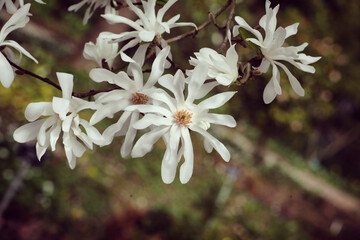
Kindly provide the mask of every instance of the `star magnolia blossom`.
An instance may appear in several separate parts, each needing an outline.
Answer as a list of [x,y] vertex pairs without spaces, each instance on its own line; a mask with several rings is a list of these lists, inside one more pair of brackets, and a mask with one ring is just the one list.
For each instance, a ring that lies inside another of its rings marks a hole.
[[134,123],[133,127],[137,129],[144,129],[152,125],[152,130],[142,136],[136,143],[131,153],[132,157],[142,157],[151,150],[160,137],[164,137],[167,148],[162,161],[161,174],[162,178],[165,183],[170,183],[174,180],[177,166],[183,155],[185,160],[180,169],[180,179],[181,183],[187,183],[192,177],[194,156],[192,143],[190,135],[190,130],[201,134],[204,138],[204,146],[207,152],[211,152],[213,148],[218,152],[225,161],[230,161],[230,153],[222,143],[211,135],[207,131],[211,123],[232,127],[236,127],[236,122],[232,116],[221,114],[209,113],[209,109],[214,109],[219,107],[226,103],[236,92],[227,92],[221,93],[204,100],[198,104],[193,103],[195,99],[199,99],[205,96],[214,87],[204,83],[207,76],[207,65],[200,64],[195,68],[188,85],[188,94],[186,100],[183,94],[185,87],[185,78],[183,74],[180,70],[174,76],[166,75],[159,79],[159,83],[173,93],[175,98],[171,97],[165,92],[154,92],[148,95],[163,105],[137,105],[129,107],[125,110],[138,110],[146,115],[140,120]]
[[[94,143],[98,144],[103,142],[101,134],[85,120],[79,117],[78,112],[85,109],[96,109],[95,103],[88,102],[72,96],[73,82],[73,75],[65,73],[56,73],[62,90],[63,98],[53,97],[53,102],[46,102],[30,103],[27,107],[25,113],[26,119],[31,122],[15,130],[13,136],[16,141],[20,143],[28,142],[37,139],[36,148],[37,157],[40,161],[49,145],[54,152],[56,144],[62,132],[64,148],[69,165],[72,170],[75,167],[77,158],[82,156],[86,150],[85,146],[92,149]],[[81,130],[80,125],[86,130],[86,134]],[[38,119],[42,116],[49,116],[45,118]]]
[[[237,67],[238,59],[238,55],[235,49],[235,45],[231,45],[227,51],[226,56],[222,55],[218,53],[214,50],[209,48],[203,48],[197,53],[195,53],[196,58],[191,57],[189,63],[194,66],[196,66],[200,63],[206,63],[208,66],[208,79],[215,79],[219,84],[227,86],[237,80],[238,76],[238,65]],[[191,70],[187,73],[191,74]]]
[[[4,5],[6,7],[6,11],[11,14],[13,14],[18,10],[19,6],[24,6],[24,0],[15,0],[17,1],[9,0],[0,0],[0,10],[3,9]],[[37,2],[42,4],[46,4],[43,1],[39,0],[34,0]]]
[[[21,59],[21,54],[25,55],[37,63],[36,59],[22,47],[19,44],[12,40],[5,40],[6,37],[13,31],[17,29],[22,28],[26,25],[29,20],[29,11],[31,4],[26,4],[15,12],[13,16],[4,24],[0,32],[0,49],[4,48],[3,51],[0,51],[0,68],[1,72],[0,77],[0,81],[5,88],[9,88],[11,85],[15,77],[14,71],[12,67],[6,58],[7,57],[14,62],[19,63]],[[12,50],[6,47],[11,47],[17,50],[20,54],[20,58],[16,59]]]
[[115,2],[117,1],[109,0],[83,0],[78,3],[70,6],[68,9],[70,11],[77,11],[81,8],[86,4],[90,5],[89,6],[86,11],[85,14],[83,21],[84,26],[89,20],[97,8],[105,8],[105,13],[108,14],[116,14],[116,9],[112,6],[112,2],[116,3]]
[[132,3],[130,0],[126,0],[126,2],[129,6],[130,10],[132,10],[139,18],[138,20],[134,21],[124,17],[111,14],[101,15],[110,23],[122,23],[126,24],[134,29],[134,31],[130,31],[119,34],[114,34],[109,37],[114,40],[119,42],[124,41],[131,39],[128,43],[124,45],[120,51],[122,57],[124,61],[129,61],[129,57],[123,53],[126,50],[135,46],[141,42],[150,43],[154,41],[156,37],[161,41],[162,48],[163,47],[167,46],[166,41],[160,38],[163,33],[170,33],[170,29],[175,27],[186,26],[192,26],[196,28],[196,25],[192,23],[175,23],[180,18],[180,14],[173,17],[169,20],[165,22],[163,20],[164,15],[166,12],[177,0],[170,0],[157,12],[157,16],[155,13],[156,0],[141,1],[144,11],[143,11]]
[[303,51],[308,44],[306,43],[296,47],[292,46],[283,46],[285,39],[297,33],[298,22],[285,28],[280,27],[276,29],[277,20],[276,19],[276,15],[279,9],[279,4],[274,9],[270,8],[270,1],[267,0],[265,5],[266,9],[266,14],[260,19],[259,24],[265,31],[265,39],[259,31],[252,28],[248,25],[244,19],[238,16],[234,18],[238,25],[234,26],[233,33],[234,36],[238,35],[238,29],[243,28],[252,33],[256,38],[247,38],[246,40],[258,45],[264,57],[261,64],[257,69],[264,73],[268,71],[270,64],[272,67],[272,77],[266,86],[263,95],[264,103],[270,103],[275,99],[276,95],[280,95],[282,93],[280,85],[280,74],[278,68],[278,66],[284,70],[287,75],[291,85],[295,92],[300,96],[304,96],[304,91],[299,82],[281,61],[285,61],[288,62],[304,72],[315,73],[315,68],[309,65],[319,60],[321,57],[312,57],[299,52]]
[[[142,70],[142,66],[145,58],[146,48],[145,46],[141,46],[138,52],[139,55],[134,56],[134,62],[130,63],[128,71],[129,75],[123,72],[115,74],[105,69],[93,69],[90,73],[90,77],[97,82],[107,81],[108,83],[116,85],[123,89],[116,90],[106,93],[99,94],[96,98],[96,102],[103,105],[95,112],[90,121],[91,124],[95,124],[106,117],[112,116],[118,112],[123,111],[122,115],[116,123],[111,125],[104,131],[103,136],[106,141],[104,144],[110,144],[112,141],[115,135],[121,136],[126,134],[121,150],[122,157],[126,157],[130,154],[137,131],[137,130],[132,127],[134,122],[139,119],[139,113],[136,111],[124,111],[124,110],[127,107],[136,104],[151,104],[152,100],[149,96],[150,93],[158,91],[158,88],[154,87],[155,84],[163,73],[166,59],[170,51],[170,47],[167,47],[162,50],[154,60],[149,78],[144,82]],[[133,80],[129,76],[133,76]]]
[[95,44],[91,42],[86,43],[84,48],[83,55],[85,59],[91,60],[95,62],[100,66],[98,67],[103,67],[103,61],[105,61],[108,65],[111,70],[112,66],[114,60],[118,53],[118,43],[112,43],[105,37],[110,33],[102,32],[98,37]]

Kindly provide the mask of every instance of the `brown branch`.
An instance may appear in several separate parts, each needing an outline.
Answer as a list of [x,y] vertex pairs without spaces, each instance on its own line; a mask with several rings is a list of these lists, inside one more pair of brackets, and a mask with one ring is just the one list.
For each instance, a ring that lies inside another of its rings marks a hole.
[[[15,67],[17,70],[17,74],[21,75],[26,74],[42,81],[52,86],[61,91],[62,91],[61,87],[59,85],[47,78],[42,77],[34,73],[19,66],[10,60],[6,57],[11,66]],[[102,92],[109,92],[118,89],[120,89],[121,88],[117,86],[108,89],[100,90],[90,90],[89,92],[85,93],[78,93],[74,92],[71,94],[75,97],[82,98],[90,98],[95,95]]]
[[74,92],[71,94],[75,97],[80,98],[89,98],[90,101],[91,97],[99,93],[108,92],[115,90],[117,90],[121,88],[118,86],[116,86],[108,89],[100,90],[90,90],[89,92],[85,93],[78,93]]
[[[203,29],[212,23],[213,20],[212,20],[210,16],[209,19],[201,25],[198,28],[180,35],[174,37],[167,40],[167,43],[171,43],[185,38],[191,36],[196,36],[196,35],[199,31]],[[229,7],[232,2],[236,2],[233,0],[228,0],[226,4],[217,12],[212,16],[215,18],[216,18],[221,14]]]
[[219,51],[223,51],[226,45],[226,43],[229,39],[228,38],[228,34],[227,34],[230,29],[230,27],[231,21],[233,17],[235,12],[236,2],[235,0],[232,0],[231,3],[230,13],[229,13],[227,21],[225,27],[225,31],[224,35],[225,35],[224,39],[219,49]]
[[42,81],[51,85],[57,89],[61,91],[61,87],[60,86],[49,79],[48,78],[44,78],[32,72],[25,69],[24,69],[13,62],[6,57],[11,66],[15,67],[18,71],[17,72],[19,75],[26,74],[38,79]]

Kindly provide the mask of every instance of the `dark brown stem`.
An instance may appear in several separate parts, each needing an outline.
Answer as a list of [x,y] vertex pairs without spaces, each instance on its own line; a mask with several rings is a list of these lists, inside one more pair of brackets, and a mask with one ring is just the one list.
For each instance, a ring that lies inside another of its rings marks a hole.
[[232,0],[231,3],[230,13],[229,13],[227,21],[225,26],[225,30],[224,34],[225,36],[223,41],[219,49],[221,51],[225,48],[226,44],[229,39],[228,38],[228,34],[227,34],[230,29],[230,27],[231,21],[233,17],[235,12],[236,2],[235,0]]
[[[24,69],[13,62],[7,58],[8,61],[11,65],[12,66],[16,68],[19,75],[26,74],[42,81],[48,84],[49,84],[59,90],[62,91],[61,87],[59,85],[47,78],[42,77],[28,70]],[[85,93],[78,93],[74,92],[71,94],[75,97],[82,98],[90,98],[95,95],[102,92],[109,92],[118,89],[120,89],[121,88],[117,86],[108,89],[102,90],[90,90],[89,92]]]
[[[212,17],[209,17],[209,19],[201,25],[198,28],[180,35],[174,37],[167,40],[167,43],[171,43],[185,38],[191,36],[196,36],[196,35],[199,31],[203,29],[212,23]],[[228,8],[232,2],[236,2],[233,0],[228,0],[226,4],[217,12],[212,16],[215,18],[216,18]]]
[[61,87],[59,85],[47,78],[44,78],[32,72],[25,69],[24,69],[13,62],[6,57],[11,66],[15,67],[19,72],[20,70],[20,75],[22,74],[26,74],[38,79],[42,81],[51,85],[57,89],[61,91]]

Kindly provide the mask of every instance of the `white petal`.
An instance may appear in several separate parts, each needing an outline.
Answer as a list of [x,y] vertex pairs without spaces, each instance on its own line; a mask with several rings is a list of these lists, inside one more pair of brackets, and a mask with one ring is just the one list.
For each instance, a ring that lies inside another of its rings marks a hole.
[[286,27],[285,29],[286,31],[286,37],[284,38],[288,38],[288,37],[296,34],[297,33],[297,29],[299,25],[299,23],[295,23],[291,25]]
[[201,109],[215,109],[223,105],[233,97],[236,92],[237,91],[228,91],[230,92],[225,92],[217,94],[205,100],[198,104],[198,108]]
[[149,88],[155,84],[163,73],[164,71],[165,65],[165,61],[170,51],[170,46],[168,46],[160,51],[158,55],[156,57],[152,65],[151,73],[144,87],[147,88]]
[[26,107],[25,114],[25,118],[29,121],[34,121],[40,117],[41,116],[46,116],[53,115],[54,113],[54,111],[52,109],[52,103],[50,102],[39,102],[35,103],[31,103]]
[[263,38],[261,34],[258,30],[256,30],[249,26],[247,22],[242,18],[238,16],[236,16],[235,19],[236,23],[240,25],[235,25],[233,29],[233,35],[236,36],[239,34],[238,31],[239,27],[243,28],[248,31],[252,33],[258,40],[262,42],[263,40]]
[[63,98],[66,99],[70,100],[72,95],[73,87],[73,78],[74,78],[72,74],[58,72],[56,73],[60,86],[61,86]]
[[162,114],[162,115],[170,118],[172,115],[172,113],[168,110],[166,108],[154,105],[133,105],[128,107],[124,110],[129,111],[135,111],[135,110],[139,111],[143,113],[155,113]]
[[226,148],[223,143],[222,143],[210,134],[205,130],[199,127],[195,126],[194,127],[190,127],[190,129],[199,133],[205,137],[208,142],[209,142],[220,155],[223,159],[224,161],[228,162],[230,159],[230,154],[228,150]]
[[155,36],[155,32],[154,31],[150,31],[142,30],[143,31],[139,31],[139,37],[142,41],[147,42],[152,42]]
[[270,66],[270,61],[269,61],[265,58],[263,58],[261,63],[259,67],[257,68],[260,72],[265,73],[267,72]]
[[28,142],[34,140],[37,136],[42,125],[46,120],[47,119],[43,119],[30,123],[26,124],[16,129],[13,134],[13,137],[16,142],[23,143]]
[[70,109],[69,110],[70,105],[70,101],[67,99],[57,97],[53,97],[52,106],[54,112],[58,114],[59,114],[60,118],[65,118],[68,113]]
[[131,152],[134,140],[136,136],[137,131],[138,130],[132,127],[135,121],[136,122],[139,118],[139,114],[138,112],[134,112],[131,114],[130,125],[130,126],[127,132],[120,152],[122,157],[124,158],[128,156]]
[[178,163],[178,157],[175,153],[175,155],[171,155],[170,153],[170,149],[167,148],[164,155],[162,162],[161,169],[161,175],[162,179],[165,184],[169,184],[172,183],[175,177]]
[[169,118],[165,118],[162,116],[157,115],[149,113],[146,113],[143,118],[135,122],[132,126],[133,128],[140,129],[144,129],[152,125],[156,126],[160,126],[164,125],[168,126],[172,124],[172,122]]
[[300,84],[299,82],[288,69],[286,66],[280,63],[277,63],[277,65],[278,65],[284,70],[288,77],[290,83],[293,89],[299,96],[303,96],[305,95],[305,91],[304,90]]
[[11,85],[15,77],[14,72],[14,71],[9,63],[2,53],[0,51],[0,66],[1,72],[0,77],[0,81],[5,88],[9,88]]
[[232,116],[224,114],[208,113],[201,119],[204,121],[211,123],[225,126],[230,127],[235,127],[237,123],[236,122],[235,120]]
[[263,99],[266,104],[268,104],[272,102],[275,98],[277,94],[276,93],[274,87],[274,85],[272,81],[274,81],[272,78],[267,84],[264,90],[263,95]]
[[180,170],[180,180],[182,184],[183,184],[187,183],[190,179],[192,175],[193,172],[194,158],[193,148],[191,139],[188,128],[181,128],[182,142],[184,149],[184,158],[185,160],[183,164],[181,165]]
[[199,90],[203,85],[205,81],[207,78],[208,71],[208,67],[207,64],[201,63],[195,67],[192,75],[189,81],[188,90],[188,95],[186,101],[191,103],[195,100],[193,99],[198,99],[198,98],[197,94]]
[[153,147],[153,146],[158,140],[161,137],[167,132],[169,131],[170,127],[158,127],[141,136],[133,148],[132,153],[131,151],[131,156],[135,158],[142,157],[147,153],[151,151]]

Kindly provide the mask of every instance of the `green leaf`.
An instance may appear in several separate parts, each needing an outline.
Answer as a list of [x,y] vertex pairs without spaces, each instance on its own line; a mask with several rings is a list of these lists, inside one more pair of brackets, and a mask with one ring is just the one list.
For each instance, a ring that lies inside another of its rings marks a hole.
[[246,43],[249,46],[256,51],[260,50],[259,49],[259,48],[260,47],[255,44],[251,42],[246,40],[246,39],[251,38],[256,38],[252,33],[245,30],[241,28],[239,28],[239,32],[241,37]]
[[167,0],[157,0],[156,3],[158,5],[163,6],[169,1]]

